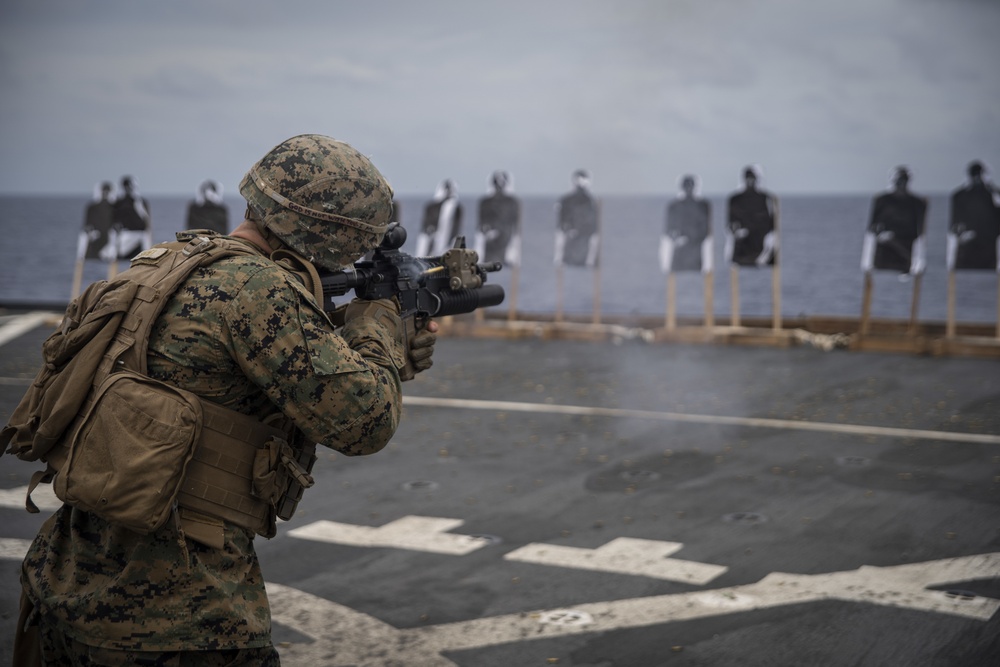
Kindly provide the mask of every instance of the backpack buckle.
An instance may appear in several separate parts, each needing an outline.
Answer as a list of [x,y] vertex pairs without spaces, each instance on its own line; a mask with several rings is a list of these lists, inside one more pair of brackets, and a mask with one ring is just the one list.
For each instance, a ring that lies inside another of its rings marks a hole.
[[182,251],[182,254],[186,256],[190,256],[207,250],[215,245],[214,241],[210,238],[206,236],[197,236],[188,243]]

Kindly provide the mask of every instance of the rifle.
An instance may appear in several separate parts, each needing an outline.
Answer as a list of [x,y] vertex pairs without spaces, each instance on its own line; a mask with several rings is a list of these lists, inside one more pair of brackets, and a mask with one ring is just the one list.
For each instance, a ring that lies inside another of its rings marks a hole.
[[416,258],[399,250],[406,240],[406,230],[397,223],[392,223],[379,247],[374,250],[371,259],[356,262],[353,267],[321,275],[324,311],[333,312],[336,308],[335,299],[353,289],[358,298],[366,300],[397,298],[408,339],[427,324],[430,318],[468,313],[480,308],[499,305],[506,297],[502,286],[485,284],[488,273],[502,269],[501,262],[479,263],[477,251],[466,248],[464,235],[456,238],[454,246],[437,257]]

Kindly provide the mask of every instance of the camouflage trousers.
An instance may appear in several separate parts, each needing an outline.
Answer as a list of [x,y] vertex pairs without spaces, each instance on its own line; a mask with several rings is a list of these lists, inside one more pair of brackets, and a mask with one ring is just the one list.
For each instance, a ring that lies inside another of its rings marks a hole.
[[154,652],[108,649],[90,646],[69,637],[56,626],[33,614],[33,605],[22,591],[20,612],[16,630],[13,655],[15,667],[240,667],[280,667],[279,655],[273,646],[258,648],[209,651],[186,651]]

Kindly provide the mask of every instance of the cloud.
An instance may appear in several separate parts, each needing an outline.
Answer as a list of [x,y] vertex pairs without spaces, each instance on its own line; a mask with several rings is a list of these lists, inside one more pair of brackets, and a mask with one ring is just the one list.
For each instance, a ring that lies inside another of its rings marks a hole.
[[221,78],[205,68],[182,64],[173,64],[156,67],[148,73],[139,73],[128,88],[130,95],[135,91],[144,93],[157,100],[166,100],[183,103],[184,101],[202,103],[209,99],[219,99],[231,92],[231,87]]
[[[0,8],[0,171],[0,190],[20,190],[45,181],[70,189],[95,177],[68,171],[89,164],[96,171],[148,160],[158,179],[144,179],[147,191],[189,191],[187,154],[205,150],[214,168],[237,176],[260,151],[295,132],[317,131],[348,139],[386,163],[400,192],[426,191],[446,175],[477,185],[498,165],[516,171],[521,192],[550,192],[563,190],[569,171],[584,164],[595,172],[595,185],[610,191],[657,191],[678,172],[699,168],[707,192],[729,186],[742,163],[758,161],[788,190],[862,189],[869,176],[900,160],[928,162],[940,189],[954,180],[954,164],[963,165],[972,153],[1000,164],[998,127],[1000,4],[927,0],[842,0],[836,3],[652,0],[477,3],[376,1],[365,3],[296,0],[279,4],[261,0],[153,3],[108,0],[97,5],[60,0],[13,0]],[[57,172],[32,156],[50,140],[65,159]]]

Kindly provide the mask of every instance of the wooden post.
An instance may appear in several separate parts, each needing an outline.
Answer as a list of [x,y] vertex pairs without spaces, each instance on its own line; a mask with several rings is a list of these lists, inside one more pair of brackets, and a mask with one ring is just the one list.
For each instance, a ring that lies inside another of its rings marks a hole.
[[601,323],[601,293],[600,289],[601,267],[602,221],[602,202],[599,198],[595,203],[596,209],[596,217],[597,227],[595,232],[597,239],[597,250],[594,269],[594,279],[593,298],[594,302],[593,309],[592,323],[596,325]]
[[508,320],[513,322],[516,318],[519,274],[519,265],[515,265],[512,269],[511,287],[509,296],[508,297]]
[[864,272],[864,280],[860,329],[860,335],[867,335],[869,331],[870,313],[873,288],[873,277],[870,271]]
[[736,264],[731,266],[730,275],[731,307],[731,315],[730,324],[734,327],[741,327],[740,311],[739,288],[739,270]]
[[781,251],[779,224],[779,212],[780,208],[778,199],[774,197],[774,218],[773,222],[774,226],[775,244],[773,253],[774,261],[772,269],[772,329],[776,332],[781,329],[781,288],[780,267],[782,258]]
[[713,272],[709,271],[704,274],[704,297],[705,307],[704,326],[709,329],[714,328],[714,289]]
[[564,267],[561,263],[557,266],[556,287],[556,305],[555,322],[562,322],[563,318],[563,293],[564,271]]
[[673,331],[676,327],[676,281],[674,271],[669,271],[666,277],[666,313],[665,326],[668,331]]
[[776,263],[773,268],[772,273],[772,329],[777,332],[782,328],[781,307],[780,266]]
[[956,274],[954,270],[950,270],[948,275],[947,296],[946,338],[952,338],[956,335],[955,306]]
[[922,278],[922,274],[916,274],[913,278],[913,289],[911,303],[911,307],[909,327],[909,333],[915,334],[917,330],[917,324],[920,295]]
[[118,260],[116,259],[108,264],[108,281],[113,280],[117,276],[118,272]]
[[592,324],[600,324],[601,320],[601,302],[600,281],[601,275],[600,262],[594,268],[594,288],[593,286],[594,294],[593,298],[594,302],[593,307]]
[[[518,262],[512,268],[511,288],[508,303],[508,320],[513,322],[516,318],[518,290],[520,267],[520,263],[524,260],[521,251],[521,246],[518,249]],[[519,244],[523,245],[522,214],[520,201],[518,202],[516,224],[516,234]]]

